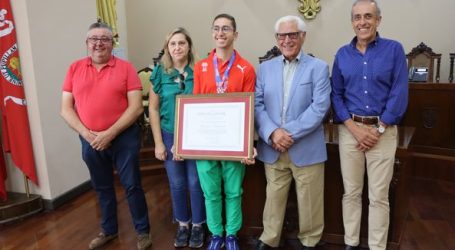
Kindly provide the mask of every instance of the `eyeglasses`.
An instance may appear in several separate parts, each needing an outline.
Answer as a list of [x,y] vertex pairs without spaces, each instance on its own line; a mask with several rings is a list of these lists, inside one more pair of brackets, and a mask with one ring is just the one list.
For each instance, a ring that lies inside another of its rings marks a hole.
[[104,44],[106,44],[112,42],[112,38],[104,37],[99,38],[95,37],[90,37],[87,39],[91,44],[95,44],[99,41]]
[[178,86],[180,90],[185,90],[185,85],[184,80],[185,82],[185,77],[183,73],[182,73],[180,74],[179,75],[179,79]]
[[276,38],[279,40],[285,40],[287,36],[288,37],[290,38],[288,39],[294,40],[298,38],[300,33],[302,32],[292,32],[290,33],[276,33]]
[[228,26],[223,26],[221,27],[217,26],[213,26],[211,29],[213,33],[217,33],[221,31],[222,33],[226,33],[230,32],[234,30],[232,27]]

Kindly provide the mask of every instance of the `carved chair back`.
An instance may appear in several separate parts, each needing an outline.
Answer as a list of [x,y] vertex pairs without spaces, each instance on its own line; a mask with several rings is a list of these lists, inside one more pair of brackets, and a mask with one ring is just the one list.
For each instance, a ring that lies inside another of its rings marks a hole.
[[[422,42],[418,46],[414,47],[411,52],[406,55],[408,62],[408,71],[413,67],[424,67],[428,69],[428,73],[426,82],[434,82],[438,83],[440,79],[440,72],[441,54],[434,53],[432,49]],[[435,60],[436,62],[436,70],[435,67]],[[412,83],[411,79],[410,80]]]
[[454,78],[453,79],[454,63],[455,57],[455,53],[450,53],[450,70],[449,79],[449,83],[452,83]]

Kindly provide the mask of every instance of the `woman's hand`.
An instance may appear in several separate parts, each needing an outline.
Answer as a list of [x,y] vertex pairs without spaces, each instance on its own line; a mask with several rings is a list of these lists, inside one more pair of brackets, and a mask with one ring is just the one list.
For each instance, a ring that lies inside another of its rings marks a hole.
[[156,159],[163,161],[165,161],[167,158],[167,154],[166,150],[165,145],[161,143],[162,144],[159,144],[155,145],[155,155]]
[[174,144],[171,148],[171,151],[173,155],[173,160],[176,161],[183,161],[184,159],[175,155],[175,149]]

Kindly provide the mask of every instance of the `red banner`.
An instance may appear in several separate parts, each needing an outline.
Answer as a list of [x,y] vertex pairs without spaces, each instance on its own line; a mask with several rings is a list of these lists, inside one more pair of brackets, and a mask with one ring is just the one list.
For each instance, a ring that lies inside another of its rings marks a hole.
[[3,153],[3,149],[0,142],[0,199],[2,200],[6,200],[7,198],[7,194],[5,186],[5,181],[7,177],[6,166],[6,165]]
[[20,66],[18,49],[16,39],[16,35],[12,12],[9,0],[0,0],[0,94],[1,102],[0,104],[2,116],[2,135],[4,151],[11,153],[11,157],[15,165],[22,170],[25,175],[36,184],[38,184],[36,173],[31,140],[30,130],[25,97]]

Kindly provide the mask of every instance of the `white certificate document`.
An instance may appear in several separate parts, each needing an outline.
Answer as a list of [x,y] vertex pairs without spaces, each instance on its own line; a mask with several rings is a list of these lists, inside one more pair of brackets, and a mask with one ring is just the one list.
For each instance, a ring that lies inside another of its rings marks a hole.
[[183,121],[185,125],[182,132],[182,150],[203,150],[226,151],[244,151],[244,144],[245,106],[245,102],[231,102],[229,103],[199,103],[185,104],[183,112]]

